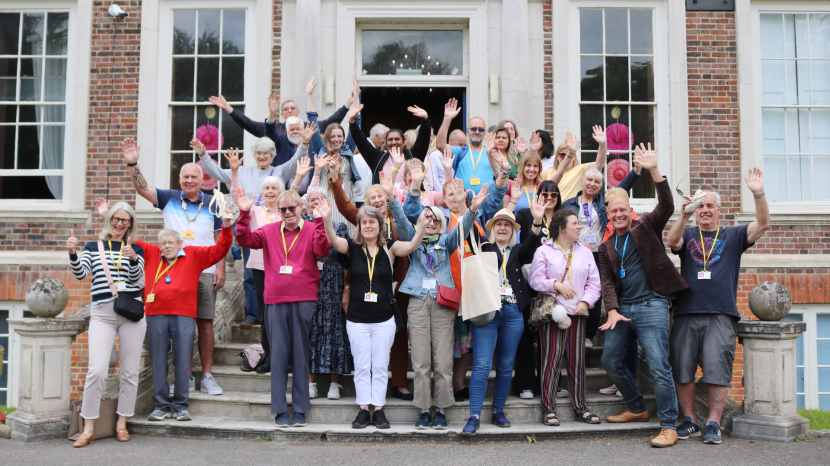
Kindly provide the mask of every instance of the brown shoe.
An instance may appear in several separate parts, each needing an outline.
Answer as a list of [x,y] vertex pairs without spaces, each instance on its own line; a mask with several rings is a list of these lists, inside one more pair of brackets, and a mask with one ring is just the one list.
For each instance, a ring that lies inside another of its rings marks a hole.
[[82,433],[74,443],[73,446],[76,448],[81,448],[86,446],[94,441],[94,434],[88,434]]
[[619,415],[608,416],[606,419],[607,422],[614,423],[637,422],[647,422],[649,419],[649,415],[647,410],[640,413],[634,413],[626,409]]
[[116,436],[117,440],[121,442],[125,442],[129,441],[131,437],[126,429],[117,429],[116,432]]
[[678,436],[676,430],[663,428],[658,436],[656,437],[650,442],[652,446],[662,448],[668,447],[674,445],[678,442]]

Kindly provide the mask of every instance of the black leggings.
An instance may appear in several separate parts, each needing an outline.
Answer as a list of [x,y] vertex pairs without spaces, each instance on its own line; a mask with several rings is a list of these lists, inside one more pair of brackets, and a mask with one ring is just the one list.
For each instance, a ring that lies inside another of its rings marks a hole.
[[256,292],[258,304],[261,311],[262,318],[261,329],[261,342],[264,352],[264,357],[270,357],[270,347],[267,336],[266,316],[264,300],[264,287],[265,275],[264,271],[252,268],[254,284]]

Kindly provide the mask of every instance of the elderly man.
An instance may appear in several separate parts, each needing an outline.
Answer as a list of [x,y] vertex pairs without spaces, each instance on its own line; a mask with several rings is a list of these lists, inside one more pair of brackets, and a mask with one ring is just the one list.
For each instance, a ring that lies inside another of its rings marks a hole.
[[[122,143],[122,157],[127,166],[128,172],[136,192],[162,211],[165,228],[181,232],[185,246],[200,246],[207,247],[215,245],[220,235],[221,221],[207,210],[213,197],[202,192],[203,171],[196,163],[187,163],[181,167],[179,182],[182,191],[154,188],[149,185],[138,166],[140,146],[135,145],[134,140],[127,138]],[[204,269],[199,279],[198,291],[196,297],[196,323],[198,330],[199,350],[202,369],[201,391],[213,395],[220,395],[224,393],[211,374],[214,344],[213,320],[215,315],[216,294],[225,284],[225,261],[223,257],[216,265],[211,265]],[[191,375],[190,390],[195,390],[195,381]]]
[[[196,299],[201,286],[200,279],[203,269],[223,260],[232,243],[230,211],[226,209],[219,240],[216,244],[209,247],[185,246],[181,232],[173,229],[162,229],[158,235],[159,247],[137,240],[145,252],[145,275],[147,279],[145,290],[145,312],[147,323],[146,339],[154,378],[153,387],[154,410],[149,417],[149,421],[161,421],[172,416],[178,421],[190,421],[191,417],[188,411],[189,403],[188,370],[196,325],[197,308]],[[175,369],[174,392],[170,393],[167,385],[168,357],[171,347]]]
[[462,131],[458,129],[451,131],[448,140],[448,145],[455,147],[462,147],[466,146],[467,142],[467,138],[466,134]]
[[[701,435],[701,430],[695,415],[695,374],[699,364],[703,372],[702,382],[707,383],[709,414],[705,425],[704,444],[722,444],[720,423],[732,376],[737,334],[737,323],[741,318],[736,305],[742,254],[758,240],[770,226],[769,211],[764,192],[763,174],[758,168],[752,168],[745,179],[747,186],[754,196],[756,220],[750,224],[723,228],[718,225],[721,215],[721,199],[719,194],[712,192],[703,193],[695,202],[685,197],[681,210],[681,216],[669,232],[668,243],[673,253],[681,256],[681,273],[691,288],[679,294],[670,336],[671,362],[678,397],[685,419],[677,428],[678,438],[684,439]],[[697,227],[685,226],[694,212]],[[685,210],[690,203],[697,204],[696,208]]]
[[386,136],[390,128],[382,124],[378,123],[371,128],[369,132],[369,140],[374,147],[378,149],[382,147],[386,140]]
[[674,211],[673,199],[668,183],[658,169],[656,151],[646,150],[642,144],[635,150],[634,161],[651,174],[658,195],[658,203],[652,212],[643,214],[638,221],[631,218],[632,211],[626,190],[618,188],[608,190],[605,195],[608,204],[607,213],[616,230],[616,235],[602,243],[599,249],[600,270],[603,300],[608,313],[608,322],[599,328],[606,332],[602,363],[609,376],[624,397],[627,407],[621,414],[607,417],[607,422],[617,423],[648,420],[649,416],[644,398],[637,388],[636,381],[626,367],[626,350],[635,337],[642,347],[653,379],[661,431],[651,442],[652,447],[667,447],[677,443],[676,423],[677,417],[677,403],[671,369],[669,365],[669,298],[689,287],[666,254],[662,241],[663,229]]
[[[456,157],[453,163],[453,169],[457,178],[461,179],[464,183],[465,189],[470,190],[477,194],[484,184],[493,185],[494,181],[494,176],[491,166],[491,154],[487,154],[483,143],[486,131],[485,121],[479,117],[472,117],[468,123],[467,144],[462,147],[452,146],[453,153]],[[461,111],[456,99],[451,99],[445,106],[444,119],[436,137],[437,149],[443,153],[444,149],[447,145],[447,135],[451,122]]]

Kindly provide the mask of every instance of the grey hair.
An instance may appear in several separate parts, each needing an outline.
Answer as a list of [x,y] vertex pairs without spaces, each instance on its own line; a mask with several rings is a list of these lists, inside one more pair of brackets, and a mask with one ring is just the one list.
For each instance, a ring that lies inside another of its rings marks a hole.
[[289,127],[293,125],[299,123],[302,127],[303,125],[304,127],[303,122],[300,118],[295,116],[292,116],[285,120],[285,123],[286,133]]
[[596,174],[602,182],[603,178],[603,175],[601,171],[597,169],[592,167],[585,170],[584,174],[583,172],[582,180],[585,180],[588,176],[590,174]]
[[[514,247],[517,242],[517,233],[511,224],[511,228],[513,228],[513,233],[507,245],[509,247]],[[489,243],[496,244],[495,235],[494,231],[490,231],[488,238]],[[500,220],[496,220],[493,225],[495,228],[495,224]]]
[[327,197],[327,190],[319,186],[314,186],[316,187],[309,188],[304,198],[304,204],[307,210],[309,207],[310,201],[312,194],[321,194],[325,197]]
[[721,207],[721,196],[716,192],[705,192],[706,195],[711,195],[715,197],[717,207]]
[[272,154],[272,158],[276,156],[277,151],[274,142],[270,138],[266,137],[262,137],[255,140],[252,147],[252,152],[257,152],[257,150],[267,150]]
[[184,168],[190,166],[194,166],[199,170],[200,174],[200,178],[203,178],[204,174],[201,167],[196,163],[194,163],[190,162],[192,163],[187,163],[183,165],[180,169],[180,177],[181,179]]
[[162,229],[158,234],[158,241],[160,242],[163,237],[168,236],[173,236],[179,242],[183,241],[183,238],[181,232],[171,229]]
[[356,227],[353,231],[352,235],[355,244],[361,246],[365,244],[364,238],[361,232],[361,221],[362,217],[367,215],[376,219],[380,226],[380,231],[378,237],[377,243],[379,247],[385,247],[387,235],[386,228],[386,224],[383,216],[379,210],[372,206],[364,204],[357,212],[355,223]]
[[273,185],[277,185],[280,189],[280,194],[283,190],[284,182],[280,178],[276,176],[266,176],[263,180],[261,184],[261,192],[267,186]]
[[371,128],[369,133],[370,137],[378,136],[382,136],[383,134],[389,132],[390,128],[382,124],[378,123]]
[[120,210],[127,212],[130,217],[131,222],[124,235],[122,242],[126,242],[126,239],[134,237],[137,228],[135,220],[135,213],[133,208],[127,202],[119,202],[110,207],[108,212],[101,232],[99,235],[99,241],[105,241],[110,239],[114,234],[111,223],[113,215]]

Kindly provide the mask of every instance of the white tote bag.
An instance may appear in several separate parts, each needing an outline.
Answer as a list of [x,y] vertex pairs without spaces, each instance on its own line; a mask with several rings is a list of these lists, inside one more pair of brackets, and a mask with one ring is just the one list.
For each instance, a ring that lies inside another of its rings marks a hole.
[[470,235],[469,242],[471,248],[475,254],[465,258],[463,257],[464,241],[460,234],[463,229],[459,228],[459,243],[458,252],[460,260],[462,291],[461,302],[459,313],[465,321],[472,319],[474,324],[483,325],[491,320],[495,312],[501,308],[501,300],[499,292],[499,267],[497,254],[493,252],[482,252],[479,245],[475,239],[475,235]]

